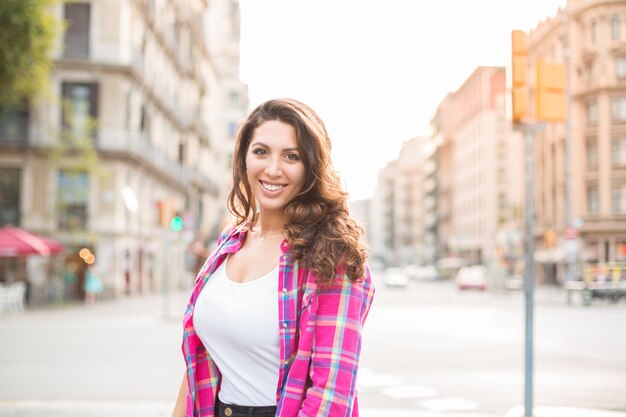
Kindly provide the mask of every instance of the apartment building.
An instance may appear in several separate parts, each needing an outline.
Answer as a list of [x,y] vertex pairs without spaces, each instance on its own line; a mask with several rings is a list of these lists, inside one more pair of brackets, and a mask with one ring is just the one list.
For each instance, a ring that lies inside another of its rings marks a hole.
[[[566,9],[558,11],[554,17],[545,20],[529,33],[529,61],[533,62],[540,58],[564,63],[570,66],[572,102],[571,107],[570,155],[571,173],[567,176],[565,163],[567,130],[565,124],[549,124],[536,138],[536,215],[537,248],[539,252],[548,255],[543,257],[544,262],[553,264],[554,269],[544,280],[563,281],[563,265],[566,260],[589,262],[609,262],[626,260],[626,1],[570,0]],[[579,239],[565,239],[567,220],[566,186],[568,181],[571,188],[570,223],[577,231]],[[543,239],[551,234],[555,239]]]
[[418,137],[405,141],[396,159],[379,171],[377,184],[371,202],[368,235],[370,241],[372,256],[388,265],[398,265],[420,264],[431,258],[434,251],[432,244],[433,237],[424,239],[424,201],[428,199],[427,193],[434,191],[435,182],[425,181],[425,169],[432,169],[429,159],[433,150],[427,138]]
[[[104,281],[105,293],[111,296],[167,289],[191,283],[194,260],[186,249],[193,239],[211,239],[224,221],[226,192],[230,175],[228,168],[235,126],[247,108],[247,88],[238,81],[238,2],[231,0],[92,0],[59,4],[54,10],[57,17],[67,21],[67,29],[58,41],[49,92],[23,112],[3,112],[0,122],[0,167],[3,190],[11,190],[10,198],[3,201],[2,224],[12,223],[62,241],[67,246],[63,268],[78,268],[78,277],[69,294],[81,297],[84,263],[77,253],[87,247],[95,256],[94,270]],[[171,231],[167,223],[175,213],[183,220],[182,231]]]
[[506,119],[505,106],[505,69],[500,67],[478,67],[457,91],[449,94],[439,105],[431,123],[433,127],[433,142],[437,145],[433,157],[437,161],[436,226],[437,258],[461,258],[470,263],[483,263],[491,268],[494,285],[507,273],[513,273],[521,256],[521,211],[523,194],[522,149],[523,142],[520,136],[512,131]]

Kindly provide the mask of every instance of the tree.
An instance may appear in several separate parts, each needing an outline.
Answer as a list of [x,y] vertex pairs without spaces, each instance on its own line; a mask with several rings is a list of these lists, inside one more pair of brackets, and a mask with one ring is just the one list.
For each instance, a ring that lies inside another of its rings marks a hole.
[[103,168],[99,162],[98,153],[94,145],[94,141],[97,134],[97,120],[91,117],[86,117],[77,121],[74,115],[73,106],[71,101],[65,100],[63,103],[63,124],[58,134],[59,140],[54,144],[50,146],[49,153],[50,160],[53,166],[61,167],[67,171],[74,173],[88,172],[101,176],[105,176],[109,173]]
[[59,0],[0,0],[0,61],[0,107],[14,107],[30,100],[45,91],[52,63],[50,54],[56,37],[61,28],[61,22],[53,16],[49,8]]

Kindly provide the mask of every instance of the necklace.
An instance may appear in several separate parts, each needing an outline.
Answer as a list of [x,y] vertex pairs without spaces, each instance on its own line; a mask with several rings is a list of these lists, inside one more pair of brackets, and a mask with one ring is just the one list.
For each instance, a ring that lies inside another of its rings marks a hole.
[[261,232],[259,232],[259,237],[261,241],[263,241],[269,236],[281,234],[284,232],[280,231],[279,232],[275,232],[264,234],[266,235],[261,235]]

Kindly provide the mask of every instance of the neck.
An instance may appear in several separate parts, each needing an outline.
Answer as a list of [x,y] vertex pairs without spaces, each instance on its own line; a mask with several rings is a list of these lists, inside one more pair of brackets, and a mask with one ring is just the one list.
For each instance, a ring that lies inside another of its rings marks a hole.
[[284,229],[286,222],[284,215],[281,213],[280,215],[266,212],[262,212],[259,217],[253,229],[263,235],[274,234],[281,233]]

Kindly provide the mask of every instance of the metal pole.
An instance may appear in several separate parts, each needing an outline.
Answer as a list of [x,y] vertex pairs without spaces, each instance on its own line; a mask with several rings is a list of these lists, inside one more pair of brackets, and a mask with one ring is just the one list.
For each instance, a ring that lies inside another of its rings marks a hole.
[[[571,8],[570,1],[567,1],[564,15],[566,20],[565,24],[566,36],[565,34],[566,43],[565,54],[567,70],[567,84],[566,88],[567,102],[566,128],[564,141],[565,195],[565,227],[571,227],[572,225],[571,201],[572,203],[571,190],[572,183],[571,174],[571,153],[572,131],[572,85],[573,76],[572,53],[572,38],[570,33],[571,21]],[[565,280],[570,281],[574,280],[574,261],[569,254],[565,257],[566,266]]]
[[171,264],[167,260],[170,255],[169,252],[170,251],[169,244],[169,230],[165,229],[162,231],[163,241],[162,272],[162,278],[163,306],[163,318],[169,318],[170,308],[170,285],[169,280],[170,268]]
[[535,245],[534,238],[534,208],[535,202],[534,197],[534,133],[531,126],[525,125],[525,135],[525,249],[524,287],[525,293],[525,413],[525,417],[532,417],[533,399],[533,323],[534,301],[534,249]]

